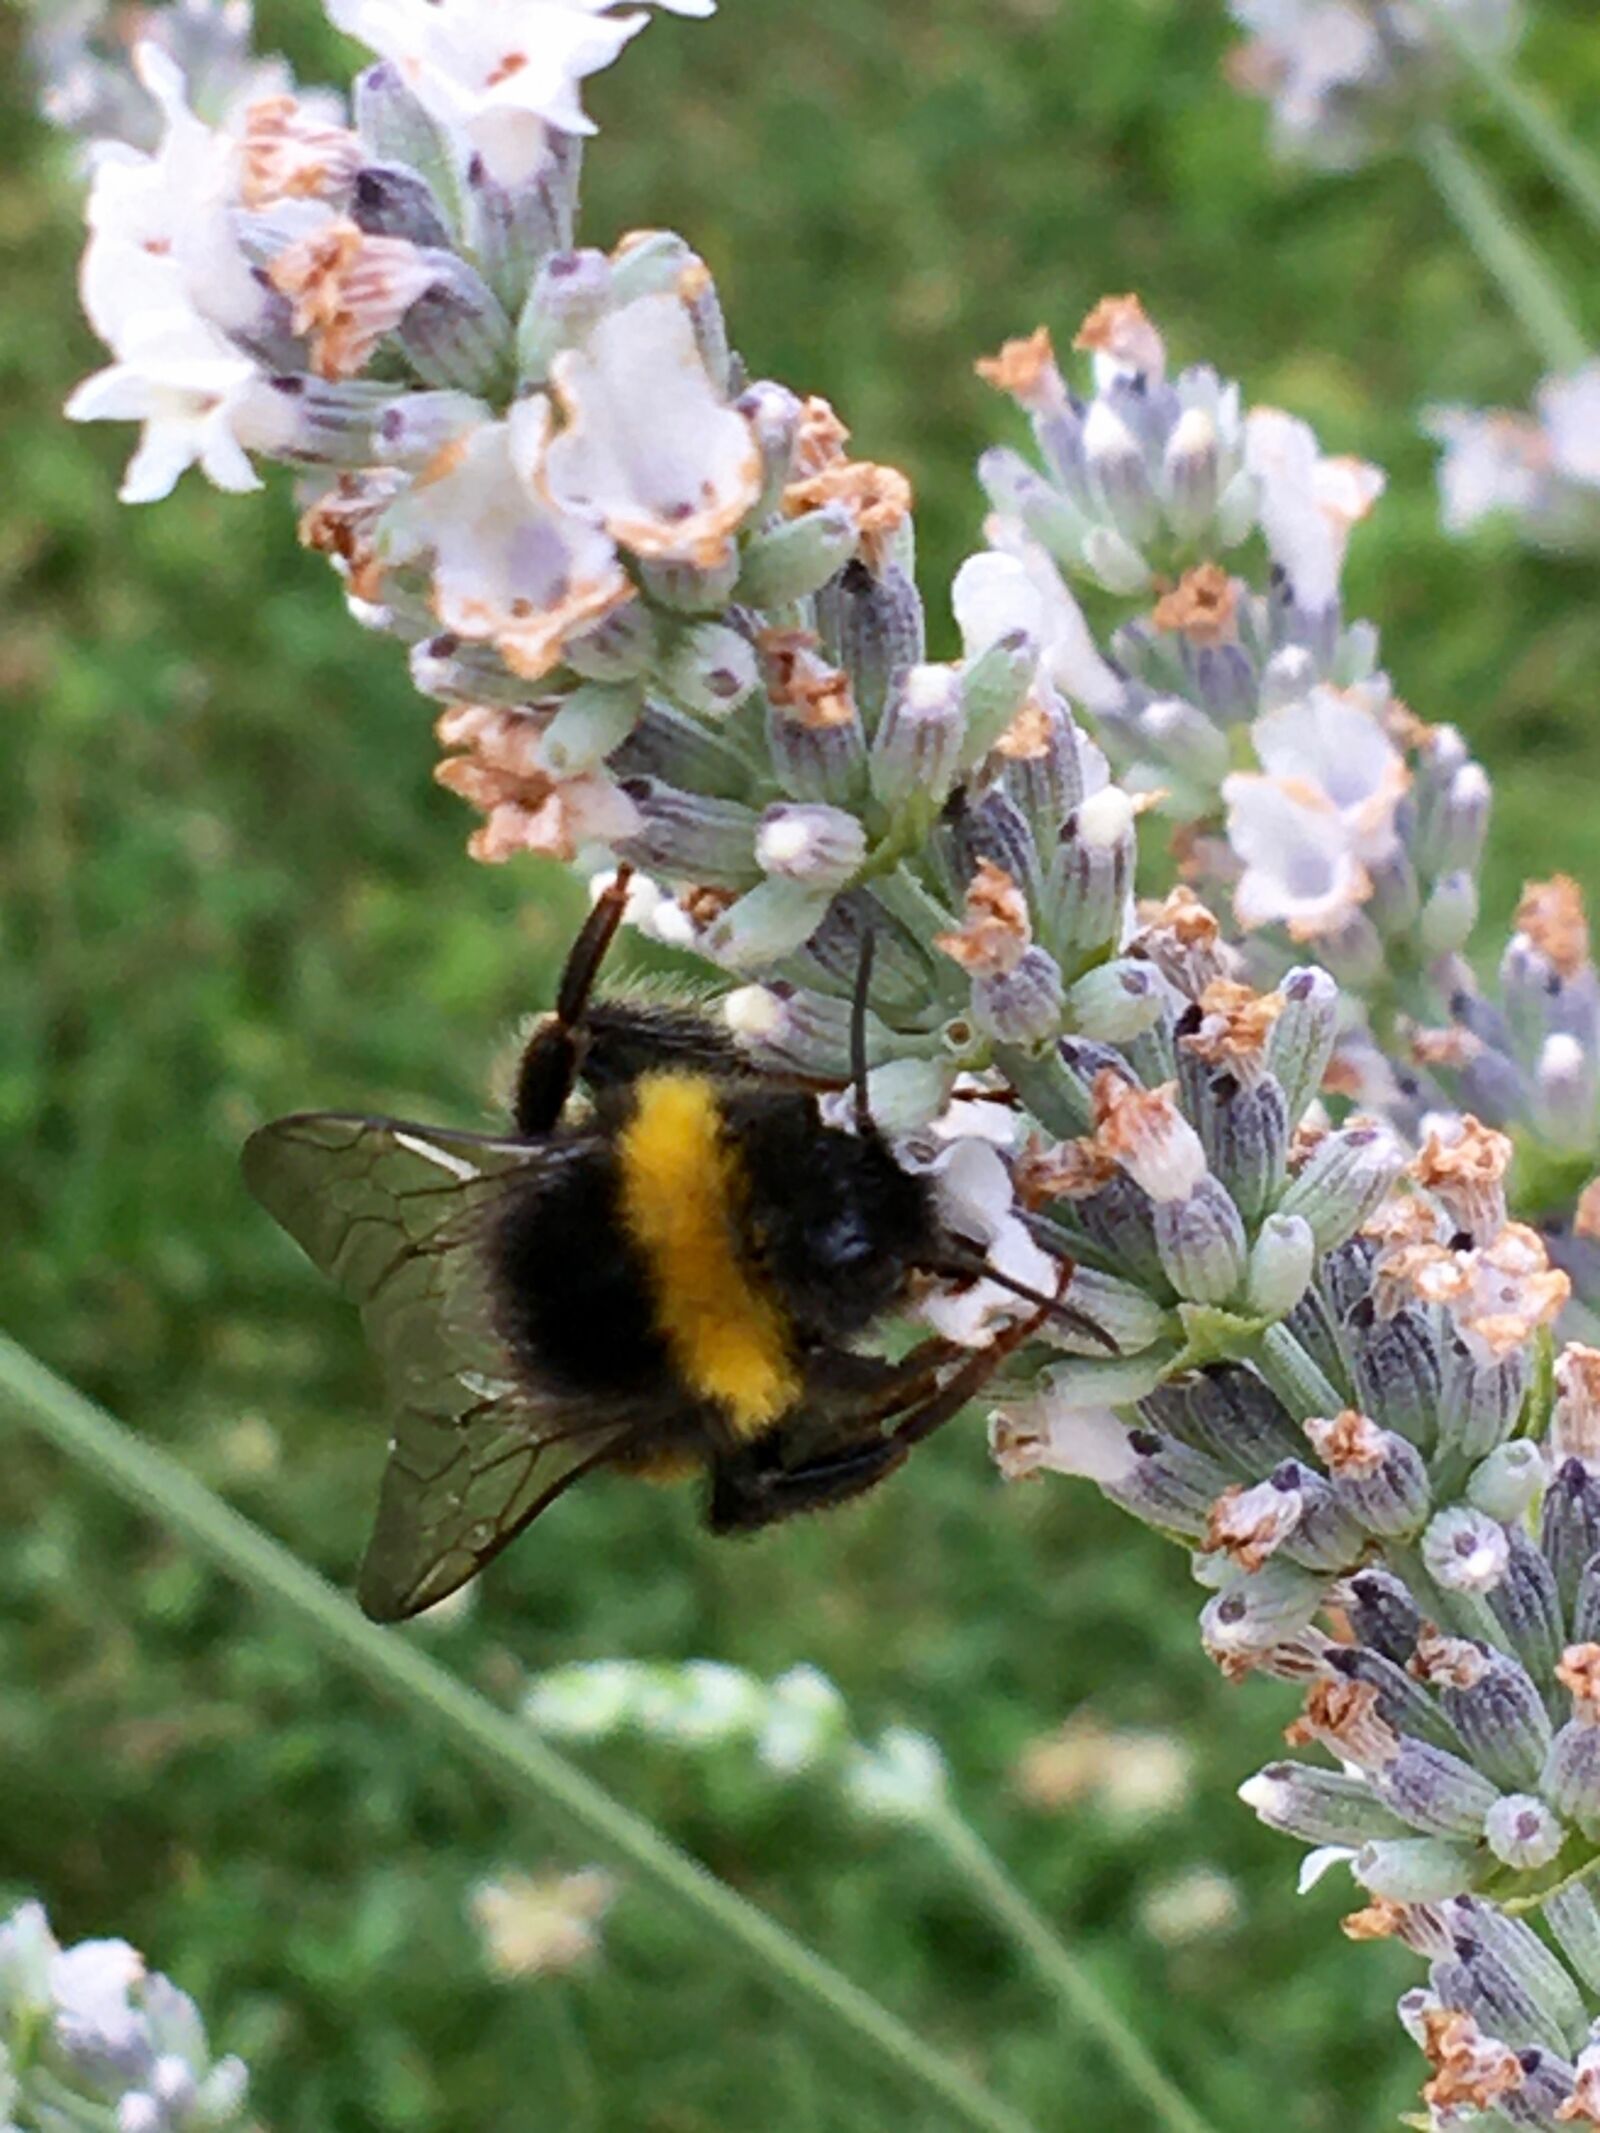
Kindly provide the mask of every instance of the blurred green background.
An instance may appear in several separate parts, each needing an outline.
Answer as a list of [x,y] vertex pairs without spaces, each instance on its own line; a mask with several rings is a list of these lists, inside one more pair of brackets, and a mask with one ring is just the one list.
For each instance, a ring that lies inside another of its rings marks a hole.
[[[259,1118],[312,1102],[481,1122],[488,1067],[521,1013],[542,1002],[575,906],[572,886],[530,865],[494,872],[464,862],[465,810],[432,786],[430,724],[393,647],[354,630],[322,565],[294,548],[288,494],[230,501],[190,477],[173,503],[134,514],[113,500],[128,435],[68,428],[60,400],[99,359],[73,303],[77,208],[65,150],[29,117],[14,15],[4,20],[0,747],[0,1321],[340,1581],[363,1545],[383,1451],[372,1378],[348,1315],[245,1197],[235,1154]],[[1379,621],[1397,684],[1421,715],[1465,727],[1500,788],[1488,938],[1525,871],[1591,873],[1600,618],[1590,569],[1442,539],[1416,410],[1428,399],[1525,400],[1533,366],[1415,169],[1397,162],[1345,181],[1283,174],[1264,159],[1262,115],[1223,85],[1224,9],[1203,0],[728,0],[710,25],[666,19],[594,90],[586,235],[679,225],[709,257],[751,369],[832,397],[868,454],[912,472],[932,607],[979,527],[972,459],[1011,419],[970,373],[974,356],[1045,318],[1063,342],[1102,291],[1138,287],[1182,360],[1205,357],[1391,472],[1391,493],[1355,545],[1350,605]],[[624,1888],[599,1966],[552,1981],[492,1982],[465,1911],[480,1876],[582,1859],[76,1472],[9,1426],[0,1435],[0,1891],[38,1891],[64,1934],[126,1933],[200,1997],[220,2041],[257,2062],[262,2116],[282,2133],[633,2125],[669,2133],[758,2121],[780,2133],[924,2121],[643,1892]],[[1225,1687],[1194,1647],[1195,1592],[1178,1557],[1071,1485],[1001,1490],[974,1424],[931,1447],[908,1479],[851,1513],[739,1546],[710,1546],[681,1497],[615,1486],[582,1491],[488,1578],[470,1615],[419,1634],[469,1680],[508,1700],[528,1671],[580,1656],[714,1656],[770,1671],[811,1660],[840,1682],[865,1728],[904,1718],[945,1744],[967,1809],[1219,2127],[1326,2133],[1392,2122],[1418,2075],[1389,2009],[1414,1967],[1393,1947],[1350,1949],[1335,1930],[1347,1888],[1293,1897],[1294,1854],[1231,1799],[1289,1714],[1283,1693]],[[615,1788],[1049,2127],[1132,2122],[1126,2099],[910,1838],[866,1840],[824,1802],[638,1750],[592,1759]],[[1187,1804],[1132,1827],[1090,1801],[1051,1814],[1018,1797],[1018,1753],[1085,1703],[1106,1722],[1175,1733],[1195,1758]],[[1541,7],[1527,65],[1571,113],[1600,107],[1600,45],[1588,0]],[[1150,1932],[1151,1895],[1200,1865],[1237,1884],[1233,1922],[1188,1941]],[[1531,169],[1486,131],[1494,163],[1582,291],[1589,265]],[[259,24],[312,77],[343,72],[314,0],[276,0]]]

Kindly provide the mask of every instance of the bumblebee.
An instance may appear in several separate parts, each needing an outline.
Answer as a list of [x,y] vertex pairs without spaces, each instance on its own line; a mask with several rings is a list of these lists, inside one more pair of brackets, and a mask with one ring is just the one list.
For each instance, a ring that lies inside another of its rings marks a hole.
[[[861,1495],[905,1462],[911,1448],[965,1406],[999,1365],[1054,1312],[1104,1341],[1105,1336],[1059,1300],[1025,1292],[1038,1308],[977,1353],[930,1339],[896,1362],[858,1352],[860,1341],[907,1300],[921,1274],[996,1278],[976,1247],[943,1231],[928,1181],[903,1169],[867,1110],[864,1051],[869,949],[856,988],[853,1131],[823,1122],[816,1091],[758,1075],[710,1022],[683,1010],[594,999],[595,977],[624,910],[625,873],[598,902],[570,952],[554,1012],[536,1027],[517,1068],[513,1134],[500,1138],[354,1114],[303,1113],[263,1126],[244,1149],[244,1178],[255,1196],[359,1309],[384,1371],[395,1431],[357,1597],[371,1619],[395,1622],[435,1604],[480,1571],[572,1483],[601,1468],[656,1479],[708,1477],[707,1523],[716,1534],[746,1532]],[[568,1115],[580,1081],[591,1102]]]

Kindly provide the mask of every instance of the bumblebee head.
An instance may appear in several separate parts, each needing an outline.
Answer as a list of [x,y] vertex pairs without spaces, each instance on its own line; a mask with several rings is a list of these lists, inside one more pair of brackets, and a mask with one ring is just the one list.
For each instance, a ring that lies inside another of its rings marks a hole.
[[847,1132],[821,1124],[813,1098],[767,1099],[747,1109],[738,1134],[749,1191],[747,1218],[767,1277],[802,1334],[837,1341],[861,1332],[903,1298],[911,1272],[937,1248],[938,1227],[927,1182],[902,1170],[881,1134]]

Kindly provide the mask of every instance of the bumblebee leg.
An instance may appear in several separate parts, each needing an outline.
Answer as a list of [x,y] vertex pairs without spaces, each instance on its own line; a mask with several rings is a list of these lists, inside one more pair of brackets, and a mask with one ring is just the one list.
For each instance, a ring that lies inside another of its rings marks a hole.
[[920,1398],[937,1383],[937,1370],[964,1352],[940,1337],[923,1341],[898,1360],[841,1351],[830,1352],[811,1363],[807,1371],[807,1394],[826,1404],[836,1399],[854,1420],[879,1420]]
[[893,1438],[873,1435],[858,1442],[844,1445],[824,1458],[789,1470],[730,1458],[715,1463],[707,1524],[718,1535],[752,1532],[796,1514],[829,1508],[865,1493],[903,1463],[908,1451]]
[[908,1449],[954,1418],[979,1393],[1002,1362],[1031,1338],[1052,1314],[1053,1307],[1046,1305],[1027,1318],[1001,1332],[986,1348],[976,1351],[967,1364],[953,1374],[928,1399],[905,1415],[892,1432],[891,1441]]
[[621,866],[612,884],[601,894],[570,949],[559,986],[554,1014],[542,1019],[525,1049],[519,1066],[514,1105],[515,1120],[519,1133],[534,1139],[554,1130],[582,1068],[587,1047],[586,1018],[593,985],[625,911],[631,869]]

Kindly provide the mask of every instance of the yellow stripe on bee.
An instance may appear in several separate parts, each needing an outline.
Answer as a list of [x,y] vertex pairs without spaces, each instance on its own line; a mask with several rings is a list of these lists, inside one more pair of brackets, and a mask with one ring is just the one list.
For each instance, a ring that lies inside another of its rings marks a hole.
[[637,1081],[634,1112],[618,1138],[622,1220],[644,1260],[659,1330],[682,1378],[699,1396],[721,1406],[736,1437],[756,1438],[794,1403],[800,1389],[782,1314],[739,1255],[735,1231],[736,1212],[743,1183],[736,1153],[725,1133],[715,1085],[703,1075],[671,1072],[647,1075]]

